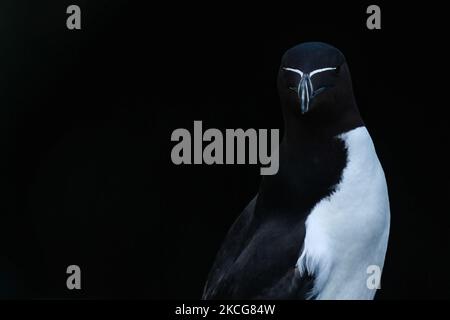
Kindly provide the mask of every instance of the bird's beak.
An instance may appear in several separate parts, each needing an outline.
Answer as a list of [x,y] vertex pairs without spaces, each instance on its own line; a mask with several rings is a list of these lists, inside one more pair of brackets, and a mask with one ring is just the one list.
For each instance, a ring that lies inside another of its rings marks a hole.
[[315,91],[314,90],[311,80],[311,77],[316,74],[321,73],[325,71],[335,70],[337,67],[328,67],[314,70],[309,73],[302,72],[301,70],[293,68],[286,68],[285,66],[284,70],[292,72],[299,74],[301,78],[297,88],[291,86],[290,89],[296,91],[300,102],[301,113],[303,114],[309,111],[309,107],[313,98],[318,94],[325,90],[328,87],[322,87]]
[[297,91],[297,92],[300,102],[301,113],[303,114],[307,112],[308,112],[311,100],[312,100],[313,96],[313,88],[309,74],[304,74],[301,79],[298,86]]

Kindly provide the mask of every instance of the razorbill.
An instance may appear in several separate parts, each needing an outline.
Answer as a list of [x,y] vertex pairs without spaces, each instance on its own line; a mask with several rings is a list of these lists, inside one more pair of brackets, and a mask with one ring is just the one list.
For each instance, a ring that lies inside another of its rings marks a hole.
[[203,299],[373,299],[376,289],[368,284],[369,272],[374,267],[382,270],[386,253],[390,221],[388,192],[384,173],[379,161],[371,138],[362,120],[354,99],[349,69],[343,54],[335,48],[323,43],[313,42],[300,44],[288,50],[283,56],[278,75],[278,88],[283,112],[285,131],[279,151],[279,170],[276,175],[263,177],[257,195],[246,207],[230,229],[217,255],[203,292]]

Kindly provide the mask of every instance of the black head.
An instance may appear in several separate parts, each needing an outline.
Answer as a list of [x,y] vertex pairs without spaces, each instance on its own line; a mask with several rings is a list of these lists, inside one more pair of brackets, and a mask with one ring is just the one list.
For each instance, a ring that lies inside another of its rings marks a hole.
[[288,50],[283,56],[278,76],[278,88],[284,111],[285,117],[295,117],[304,120],[309,119],[310,121],[319,120],[323,123],[331,121],[336,121],[350,113],[355,113],[359,115],[354,100],[350,75],[344,55],[337,49],[327,44],[318,42],[308,42],[296,46]]

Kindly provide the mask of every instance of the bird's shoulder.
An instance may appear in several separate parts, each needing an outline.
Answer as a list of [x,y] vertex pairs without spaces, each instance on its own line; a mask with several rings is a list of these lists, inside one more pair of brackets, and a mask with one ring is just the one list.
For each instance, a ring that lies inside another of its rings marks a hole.
[[225,276],[226,270],[228,270],[244,247],[246,243],[246,240],[249,236],[249,230],[254,222],[254,215],[255,207],[258,195],[256,195],[241,213],[231,227],[226,236],[217,254],[212,268],[208,276],[208,279],[204,289],[203,298],[211,297],[215,292]]
[[296,267],[296,263],[300,255],[305,233],[304,221],[292,221],[278,217],[277,219],[262,217],[256,211],[256,197],[250,203],[233,225],[228,234],[218,254],[205,287],[203,298],[208,299],[243,298],[269,298],[278,299],[301,298],[303,292],[308,288],[312,280],[300,275]]

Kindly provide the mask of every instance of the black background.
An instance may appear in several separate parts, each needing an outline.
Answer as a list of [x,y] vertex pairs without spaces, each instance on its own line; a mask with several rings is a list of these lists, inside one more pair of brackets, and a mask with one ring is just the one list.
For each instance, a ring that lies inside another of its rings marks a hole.
[[[365,25],[367,3],[341,5],[300,1],[296,5],[276,3],[246,8],[219,3],[199,6],[171,4],[165,8],[122,1],[1,1],[0,6],[0,171],[0,298],[200,298],[204,282],[215,255],[230,225],[258,190],[259,168],[253,165],[213,166],[174,166],[170,159],[172,130],[180,127],[192,130],[194,120],[202,120],[205,128],[283,128],[276,87],[276,76],[282,54],[293,45],[307,41],[322,41],[334,45],[344,53],[350,66],[357,103],[373,139],[387,178],[391,204],[391,233],[379,299],[404,298],[450,298],[450,227],[447,205],[449,194],[447,106],[438,96],[444,83],[432,71],[441,71],[445,63],[437,41],[430,38],[444,32],[436,13],[442,9],[431,7],[382,4],[382,30],[369,31]],[[76,3],[82,8],[82,30],[72,32],[66,28],[66,7]],[[69,291],[66,287],[66,267],[75,263],[82,268],[82,291]]]

